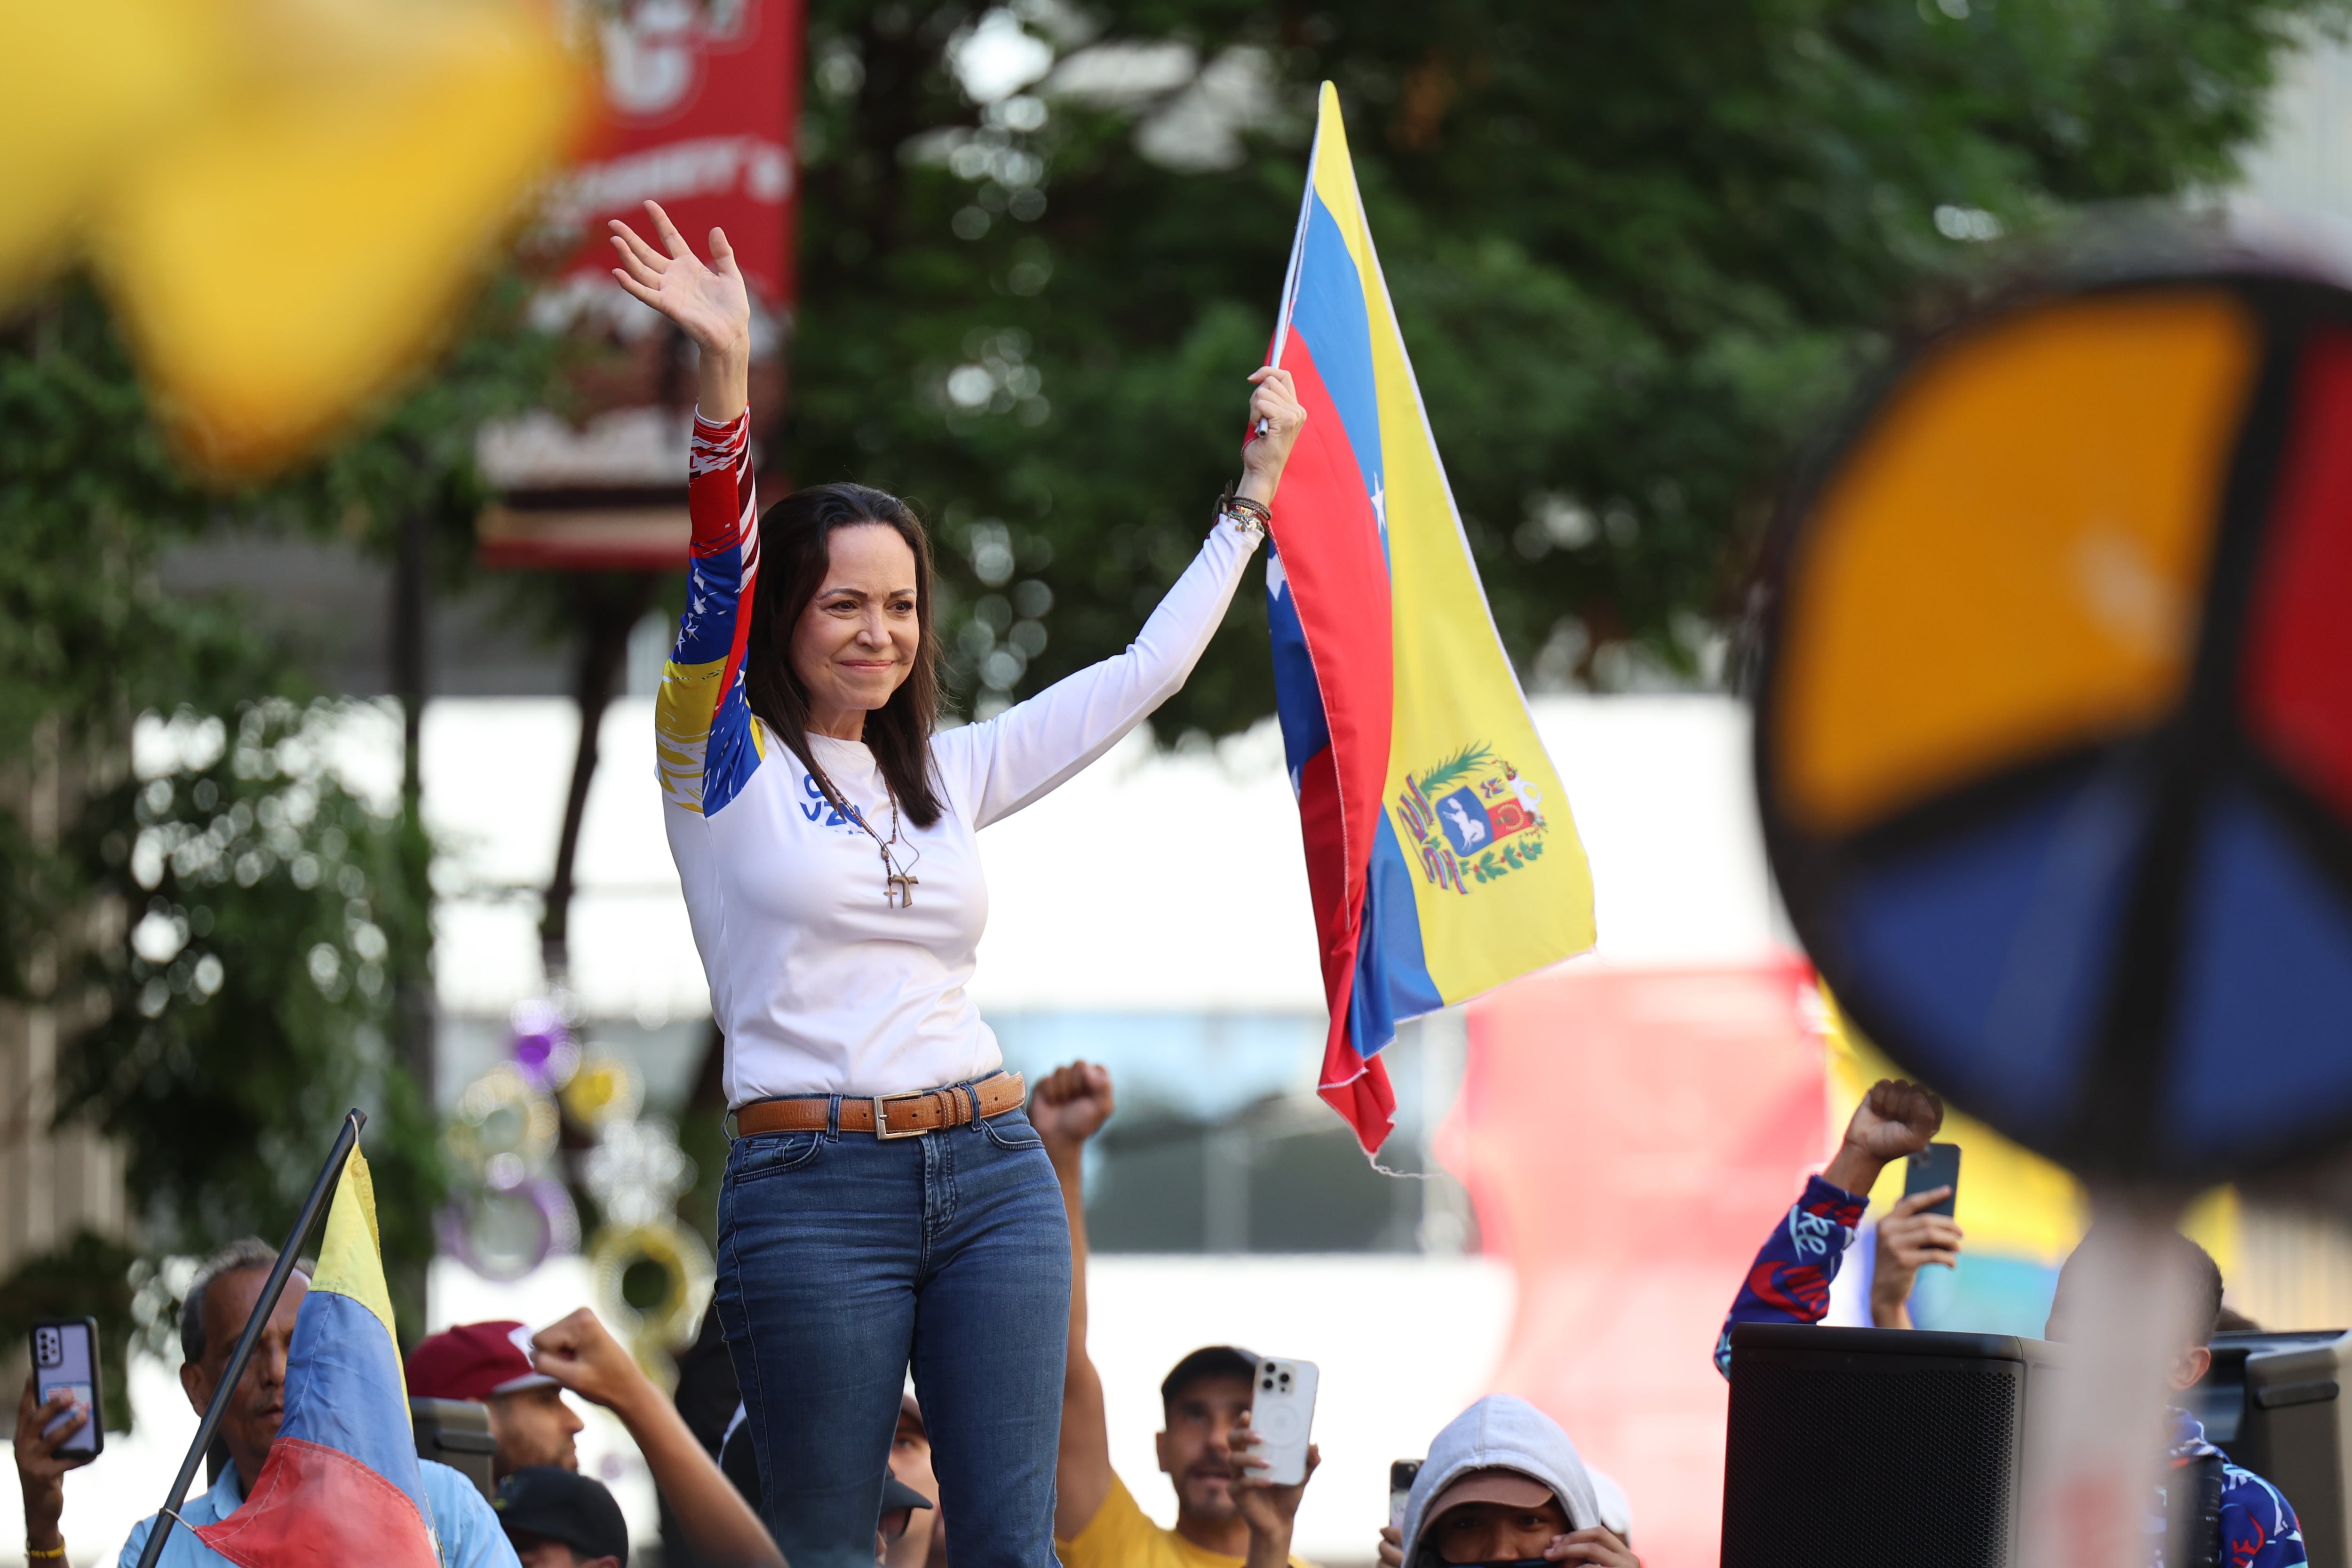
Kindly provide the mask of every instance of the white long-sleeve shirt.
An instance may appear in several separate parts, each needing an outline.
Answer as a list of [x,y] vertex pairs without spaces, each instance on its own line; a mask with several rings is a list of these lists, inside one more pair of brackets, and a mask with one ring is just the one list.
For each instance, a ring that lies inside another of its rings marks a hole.
[[[991,720],[935,734],[929,747],[944,810],[934,826],[919,829],[899,812],[897,864],[917,879],[909,906],[886,899],[886,867],[874,837],[830,806],[801,762],[747,710],[741,667],[760,545],[745,416],[724,427],[696,419],[689,485],[694,533],[688,607],[656,706],[657,751],[667,828],[726,1048],[726,1089],[730,1108],[780,1094],[891,1094],[984,1077],[1002,1066],[1001,1050],[967,992],[989,907],[976,831],[1027,805],[1099,757],[1182,685],[1226,612],[1257,536],[1222,521],[1126,652],[1080,671]],[[880,768],[865,744],[811,734],[812,754],[839,793],[887,840],[893,813]]]

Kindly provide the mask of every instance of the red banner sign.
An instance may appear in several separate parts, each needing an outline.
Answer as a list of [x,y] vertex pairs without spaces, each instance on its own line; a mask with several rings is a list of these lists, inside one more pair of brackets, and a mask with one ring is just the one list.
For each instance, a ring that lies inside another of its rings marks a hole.
[[795,153],[803,29],[802,0],[632,0],[601,25],[606,121],[556,198],[551,217],[583,238],[565,273],[578,282],[608,286],[612,258],[604,224],[611,216],[639,223],[643,200],[659,201],[699,252],[712,226],[725,228],[760,309],[773,319],[788,313],[794,300],[793,233],[798,184]]
[[685,564],[688,528],[684,493],[688,411],[670,404],[668,337],[656,315],[614,286],[605,220],[618,216],[645,231],[641,203],[656,199],[701,255],[712,226],[724,228],[752,293],[753,404],[771,423],[782,403],[782,346],[797,294],[793,262],[798,184],[794,141],[803,47],[803,0],[627,0],[600,24],[604,97],[603,122],[545,208],[542,233],[572,254],[537,300],[533,317],[549,331],[582,324],[613,332],[625,351],[622,364],[600,367],[584,425],[541,411],[484,431],[480,459],[501,497],[477,520],[477,554],[486,566],[551,570],[674,570]]

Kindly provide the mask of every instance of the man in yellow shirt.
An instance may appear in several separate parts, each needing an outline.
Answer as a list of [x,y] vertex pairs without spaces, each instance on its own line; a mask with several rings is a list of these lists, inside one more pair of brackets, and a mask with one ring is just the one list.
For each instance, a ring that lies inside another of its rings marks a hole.
[[[1106,1122],[1114,1106],[1107,1068],[1081,1061],[1060,1068],[1038,1085],[1028,1111],[1059,1177],[1069,1221],[1072,1258],[1068,1347],[1056,1482],[1055,1547],[1066,1568],[1310,1568],[1288,1551],[1303,1485],[1277,1486],[1249,1478],[1256,1436],[1248,1429],[1255,1358],[1232,1346],[1208,1346],[1186,1355],[1161,1384],[1165,1428],[1157,1438],[1160,1470],[1170,1476],[1178,1498],[1177,1523],[1164,1530],[1147,1516],[1112,1468],[1101,1379],[1087,1352],[1086,1229],[1081,1181],[1082,1145]],[[1309,1448],[1308,1476],[1320,1457]]]

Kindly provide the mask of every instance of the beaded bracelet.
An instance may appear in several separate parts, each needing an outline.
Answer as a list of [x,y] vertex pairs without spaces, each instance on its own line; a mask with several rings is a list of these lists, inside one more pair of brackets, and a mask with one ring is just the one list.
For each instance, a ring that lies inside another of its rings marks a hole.
[[1271,510],[1259,502],[1237,496],[1234,486],[1230,483],[1218,502],[1218,516],[1247,531],[1263,534],[1271,524]]

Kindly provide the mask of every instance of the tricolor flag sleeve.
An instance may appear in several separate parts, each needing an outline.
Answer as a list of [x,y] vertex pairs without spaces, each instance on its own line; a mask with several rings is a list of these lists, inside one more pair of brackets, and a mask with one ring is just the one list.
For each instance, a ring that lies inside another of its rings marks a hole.
[[1375,1151],[1391,1125],[1394,1100],[1379,1057],[1400,1024],[1588,949],[1594,938],[1590,872],[1563,789],[1540,742],[1492,620],[1444,476],[1361,209],[1334,89],[1326,84],[1272,360],[1293,374],[1308,418],[1276,496],[1267,579],[1279,720],[1301,817],[1330,1022],[1318,1091]]
[[669,805],[708,818],[734,800],[761,760],[762,732],[750,714],[742,673],[760,552],[755,485],[751,461],[748,408],[725,426],[694,416],[689,458],[688,504],[691,525],[686,605],[656,703],[657,781]]
[[289,1350],[280,1433],[244,1504],[224,1521],[194,1531],[213,1550],[246,1568],[312,1568],[364,1563],[373,1568],[436,1568],[439,1559],[416,1455],[383,1271],[368,1165],[356,1147],[350,1155],[331,1207],[316,1275],[299,1313]]

